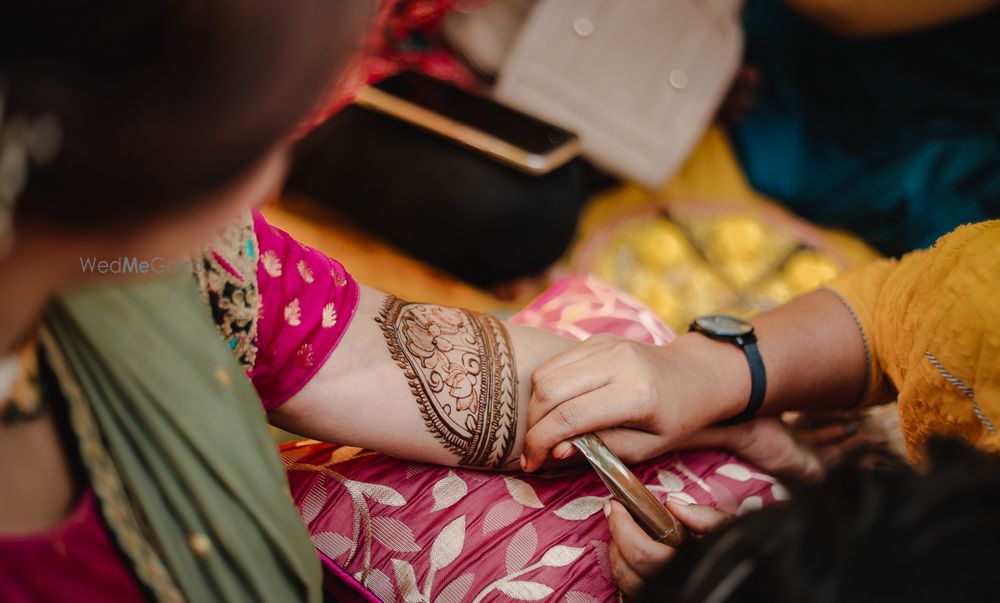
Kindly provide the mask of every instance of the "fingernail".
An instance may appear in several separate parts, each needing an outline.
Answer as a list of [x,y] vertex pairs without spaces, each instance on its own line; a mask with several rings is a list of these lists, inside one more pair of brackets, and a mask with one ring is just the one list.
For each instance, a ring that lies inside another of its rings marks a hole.
[[519,464],[522,471],[527,472],[526,465],[526,459],[524,455],[522,454],[519,459]]
[[563,442],[558,445],[554,451],[554,456],[559,459],[565,459],[573,455],[575,449],[574,445]]
[[602,508],[605,517],[609,517],[611,512],[611,506],[610,502],[605,502]]
[[668,495],[668,502],[680,506],[690,506],[690,503],[685,500],[675,497]]

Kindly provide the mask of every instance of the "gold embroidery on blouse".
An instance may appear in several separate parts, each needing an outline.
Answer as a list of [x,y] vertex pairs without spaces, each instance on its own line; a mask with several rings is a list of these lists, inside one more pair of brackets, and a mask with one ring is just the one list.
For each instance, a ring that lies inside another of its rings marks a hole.
[[[213,319],[226,342],[244,370],[253,369],[257,353],[257,324],[261,303],[257,282],[258,242],[254,231],[252,215],[245,211],[240,221],[228,228],[199,258],[195,276],[201,290],[203,298],[211,308]],[[270,257],[277,257],[269,250]],[[277,265],[280,275],[280,260]],[[265,269],[270,271],[265,261]]]
[[185,599],[151,544],[131,504],[120,476],[112,458],[103,443],[97,422],[81,388],[51,333],[43,327],[41,337],[49,364],[68,403],[71,424],[78,439],[81,458],[89,473],[91,486],[95,494],[101,502],[100,510],[109,528],[113,532],[122,551],[131,561],[139,579],[159,601],[181,603]]

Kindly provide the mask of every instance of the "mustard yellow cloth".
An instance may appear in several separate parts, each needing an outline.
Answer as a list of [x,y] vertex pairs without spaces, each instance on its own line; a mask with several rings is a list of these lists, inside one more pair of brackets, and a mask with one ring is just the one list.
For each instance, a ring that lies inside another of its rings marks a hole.
[[1000,307],[1000,221],[991,221],[962,227],[941,238],[932,249],[910,253],[899,260],[882,260],[844,275],[830,286],[854,311],[866,338],[870,357],[871,379],[863,403],[871,404],[898,399],[901,427],[909,454],[916,461],[923,461],[923,443],[932,434],[956,435],[984,449],[1000,453]]

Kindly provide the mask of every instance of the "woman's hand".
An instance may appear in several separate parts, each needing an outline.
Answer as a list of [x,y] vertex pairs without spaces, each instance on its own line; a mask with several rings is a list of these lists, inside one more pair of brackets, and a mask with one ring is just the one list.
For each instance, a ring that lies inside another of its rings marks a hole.
[[677,447],[688,449],[719,448],[731,451],[762,470],[776,477],[803,482],[810,482],[823,478],[825,464],[822,456],[808,446],[797,439],[781,420],[774,418],[762,418],[731,427],[716,427],[704,429],[685,440]]
[[[694,446],[686,442],[722,420],[733,416],[745,409],[750,396],[751,378],[747,358],[737,346],[694,333],[685,333],[666,346],[655,346],[607,336],[595,337],[542,363],[532,374],[532,395],[527,414],[528,427],[521,464],[523,471],[534,471],[550,457],[563,460],[574,452],[568,438],[588,432],[598,432],[607,445],[626,462],[639,462],[679,446]],[[819,290],[752,319],[767,376],[767,390],[760,415],[775,415],[786,410],[833,410],[855,405],[864,392],[868,367],[867,346],[847,306],[831,291]],[[728,442],[741,433],[726,431],[721,433]],[[740,448],[725,443],[716,444],[738,452]],[[785,452],[794,451],[785,439]],[[721,435],[712,427],[713,437]]]
[[589,432],[598,432],[607,445],[627,463],[642,461],[662,453],[707,426],[736,413],[750,396],[750,374],[745,357],[737,347],[694,334],[684,334],[667,346],[656,346],[609,336],[596,336],[540,365],[532,375],[532,395],[528,411],[528,431],[526,435],[522,467],[526,472],[538,469],[550,455],[561,460],[574,452],[567,440],[573,436]]
[[887,454],[905,458],[906,450],[900,429],[898,411],[894,403],[885,405],[839,412],[798,413],[787,421],[790,432],[799,444],[811,450],[826,468],[840,464],[847,455],[862,447],[876,454]]
[[[634,598],[640,594],[646,581],[674,556],[675,549],[652,540],[633,519],[626,509],[616,501],[611,501],[604,506],[612,539],[609,550],[612,577],[624,595]],[[731,520],[730,515],[708,506],[692,505],[670,501],[666,506],[693,534],[700,535],[713,531]]]

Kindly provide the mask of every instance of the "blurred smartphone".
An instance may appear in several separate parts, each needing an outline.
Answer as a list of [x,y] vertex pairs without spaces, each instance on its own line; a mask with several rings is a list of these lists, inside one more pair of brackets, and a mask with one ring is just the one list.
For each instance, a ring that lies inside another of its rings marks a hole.
[[582,149],[578,136],[568,131],[505,106],[487,97],[470,92],[415,72],[407,71],[376,84],[363,88],[355,101],[357,105],[387,114],[436,133],[528,173],[545,175],[580,155]]

